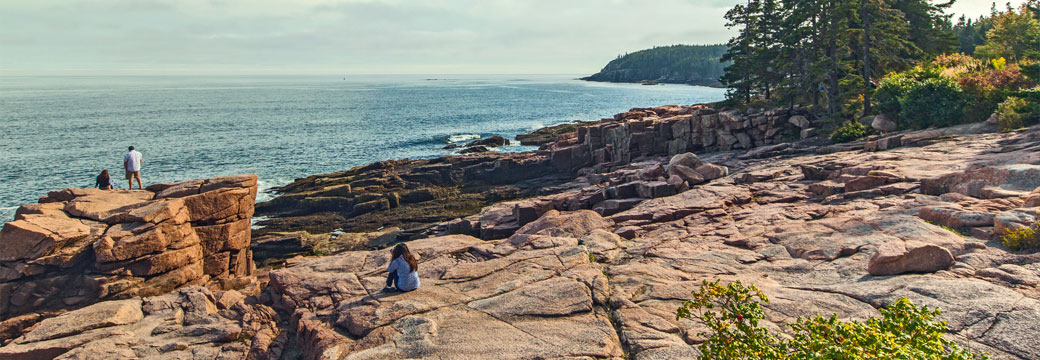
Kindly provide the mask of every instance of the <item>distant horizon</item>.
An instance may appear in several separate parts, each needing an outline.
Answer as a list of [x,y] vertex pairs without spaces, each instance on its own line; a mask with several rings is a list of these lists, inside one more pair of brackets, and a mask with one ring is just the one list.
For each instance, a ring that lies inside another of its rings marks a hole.
[[[618,55],[656,47],[684,44],[694,45],[726,43],[736,30],[725,28],[724,13],[741,0],[659,0],[649,3],[630,0],[576,0],[565,3],[549,0],[446,0],[302,0],[291,2],[275,0],[151,0],[39,0],[34,2],[0,0],[0,47],[0,76],[151,76],[174,75],[203,76],[356,74],[361,75],[594,74]],[[973,19],[989,13],[992,0],[959,0],[949,9],[955,21],[962,14]],[[1016,7],[1025,0],[1011,1]]]

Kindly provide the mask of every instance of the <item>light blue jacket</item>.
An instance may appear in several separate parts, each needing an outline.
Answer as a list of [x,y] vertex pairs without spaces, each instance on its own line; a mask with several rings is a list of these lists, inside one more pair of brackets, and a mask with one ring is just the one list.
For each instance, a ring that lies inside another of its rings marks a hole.
[[420,285],[420,281],[417,272],[412,270],[408,263],[404,260],[403,256],[392,261],[388,267],[388,272],[397,274],[397,288],[403,291],[411,291],[417,289]]

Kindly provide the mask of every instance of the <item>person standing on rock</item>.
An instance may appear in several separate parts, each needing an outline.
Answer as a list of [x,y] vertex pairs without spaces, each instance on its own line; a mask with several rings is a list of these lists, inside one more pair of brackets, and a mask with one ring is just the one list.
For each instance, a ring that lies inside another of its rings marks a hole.
[[128,180],[129,185],[129,189],[133,189],[133,179],[136,178],[138,185],[138,189],[142,189],[140,173],[142,161],[142,154],[135,150],[134,146],[129,146],[128,151],[124,157],[125,178]]
[[386,292],[401,291],[406,292],[416,290],[420,285],[420,281],[417,272],[418,263],[416,259],[405,244],[402,243],[395,246],[392,251],[391,257],[391,261],[388,267],[388,274],[386,286],[382,291]]

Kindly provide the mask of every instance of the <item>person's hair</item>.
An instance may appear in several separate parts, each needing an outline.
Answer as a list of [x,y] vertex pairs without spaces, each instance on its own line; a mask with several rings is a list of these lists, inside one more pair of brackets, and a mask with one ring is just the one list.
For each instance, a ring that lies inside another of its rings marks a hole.
[[131,151],[135,149],[134,146],[129,146],[128,149],[129,150]]
[[110,176],[107,169],[104,169],[97,177],[97,185],[101,187],[104,187],[110,184]]
[[418,270],[418,264],[415,258],[404,243],[400,243],[393,248],[392,253],[391,261],[403,256],[405,262],[411,267],[411,271],[414,272]]

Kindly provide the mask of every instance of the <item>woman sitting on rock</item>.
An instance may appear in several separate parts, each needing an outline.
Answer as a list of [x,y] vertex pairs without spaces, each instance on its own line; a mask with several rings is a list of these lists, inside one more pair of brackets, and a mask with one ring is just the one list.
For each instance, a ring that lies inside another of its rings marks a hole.
[[95,187],[104,190],[110,190],[114,189],[114,185],[108,173],[107,169],[105,169],[97,176],[96,181]]
[[391,261],[388,267],[388,274],[386,286],[383,290],[384,292],[401,291],[407,292],[417,289],[420,285],[420,281],[417,272],[418,264],[416,259],[405,244],[402,243],[395,246],[392,251]]

